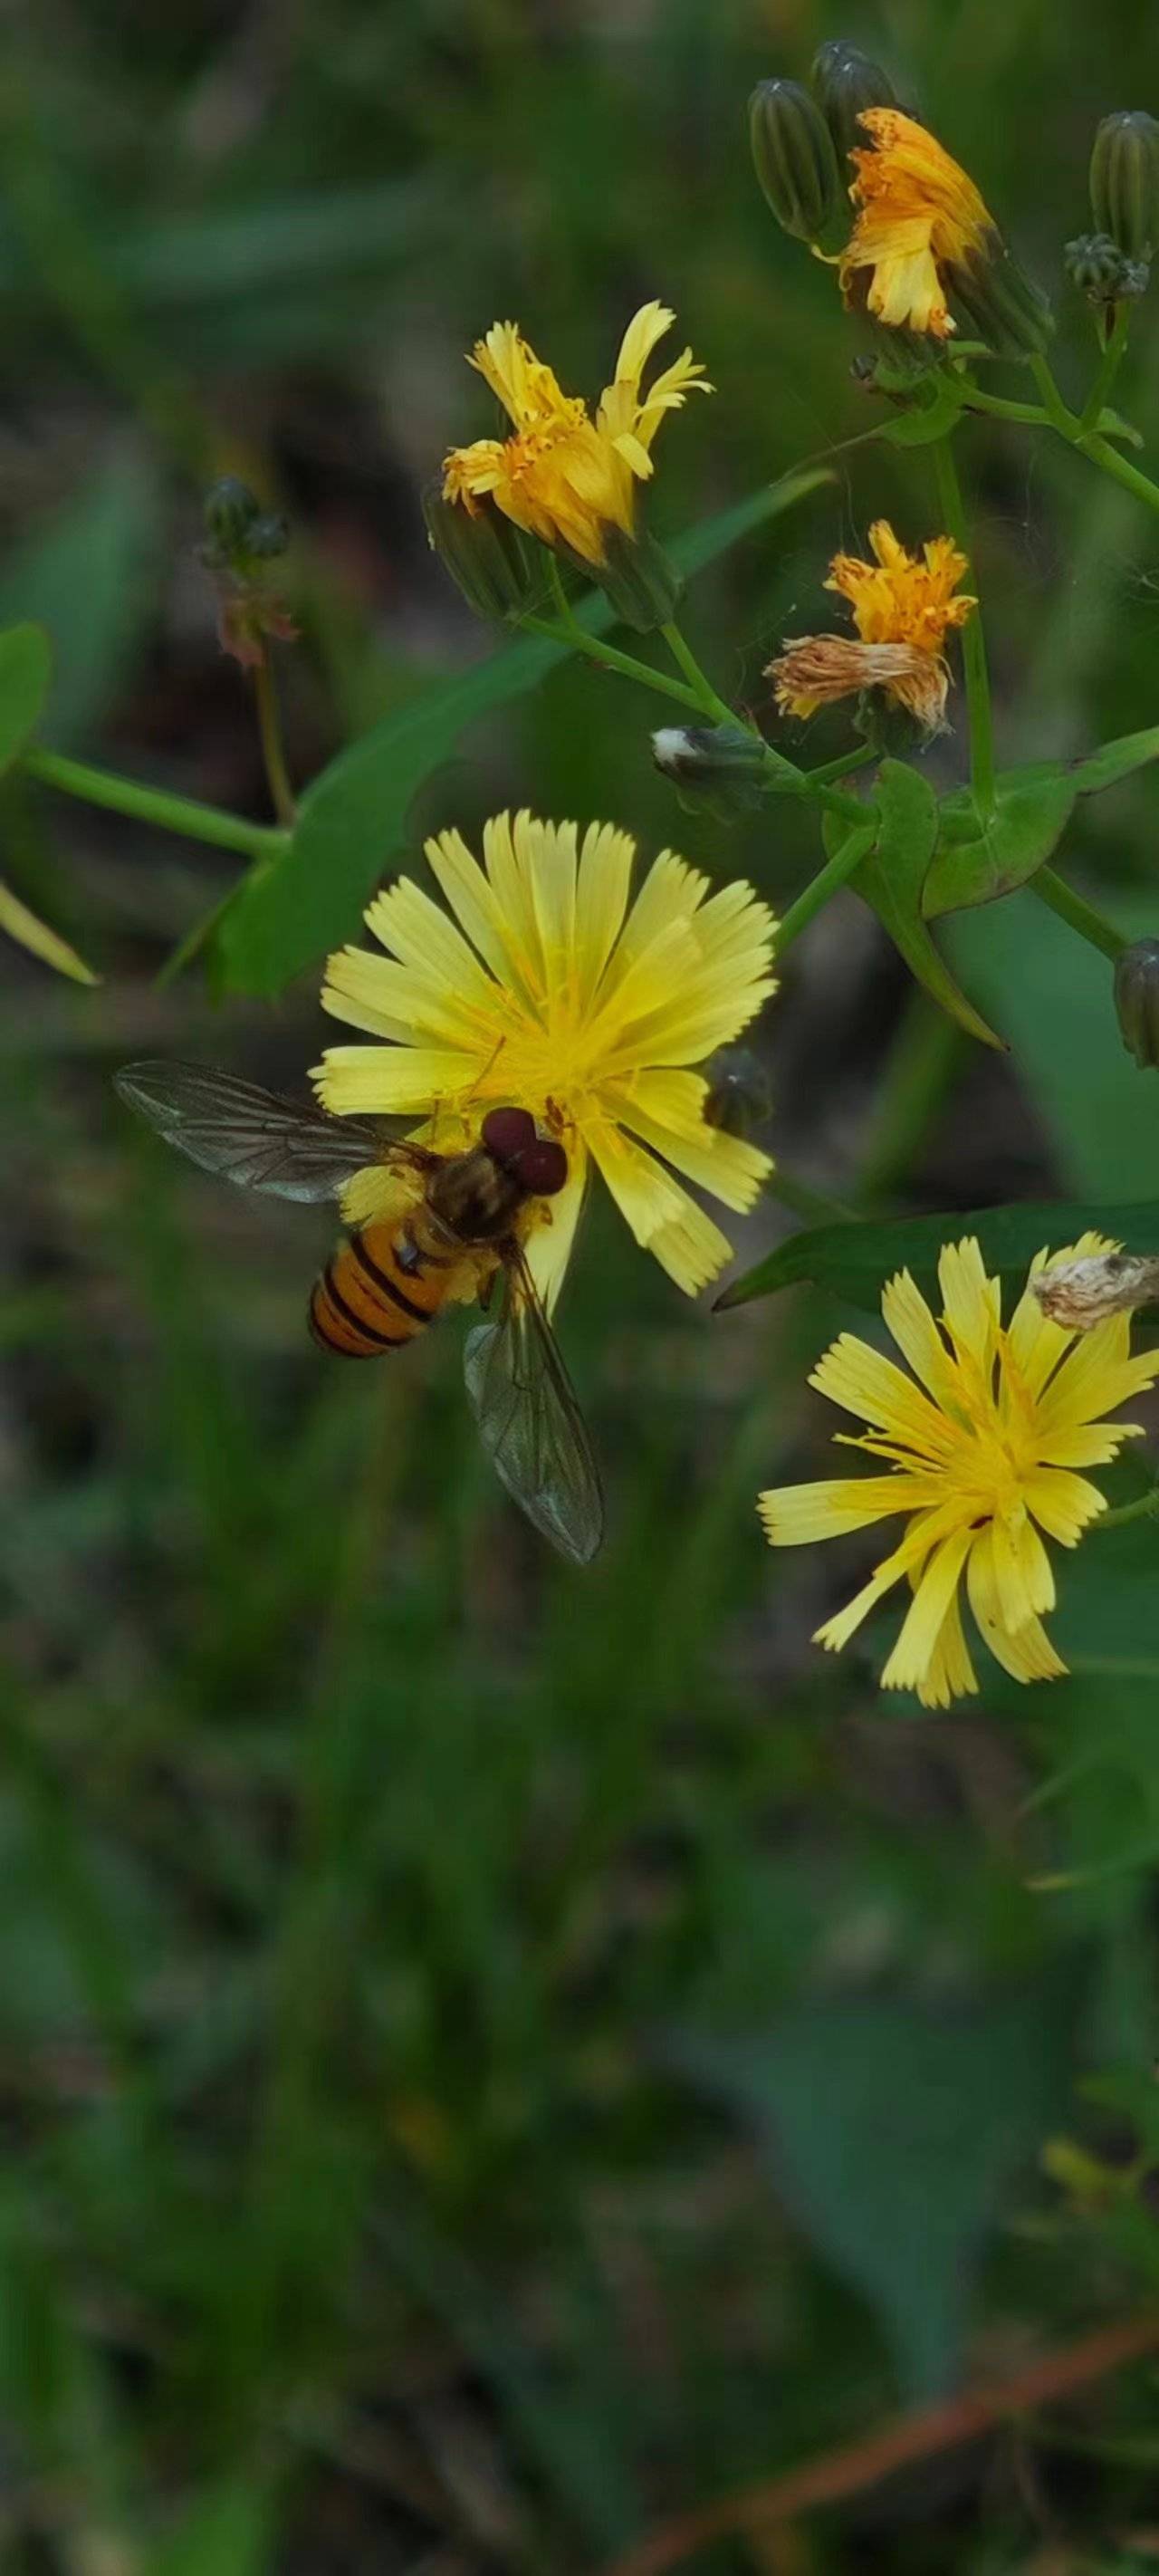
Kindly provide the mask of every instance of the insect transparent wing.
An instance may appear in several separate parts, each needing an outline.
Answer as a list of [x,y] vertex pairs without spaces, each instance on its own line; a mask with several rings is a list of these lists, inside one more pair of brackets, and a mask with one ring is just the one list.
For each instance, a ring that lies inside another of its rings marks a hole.
[[306,1204],[336,1198],[354,1173],[377,1161],[429,1162],[388,1141],[385,1128],[368,1119],[335,1117],[312,1103],[289,1100],[216,1069],[187,1063],[150,1060],[128,1065],[113,1078],[118,1095],[167,1142],[205,1170],[246,1189]]
[[513,1257],[505,1264],[504,1309],[498,1320],[473,1328],[466,1341],[463,1367],[468,1395],[484,1445],[505,1487],[543,1536],[573,1563],[587,1564],[598,1551],[603,1538],[604,1514],[599,1475],[579,1405],[523,1257]]

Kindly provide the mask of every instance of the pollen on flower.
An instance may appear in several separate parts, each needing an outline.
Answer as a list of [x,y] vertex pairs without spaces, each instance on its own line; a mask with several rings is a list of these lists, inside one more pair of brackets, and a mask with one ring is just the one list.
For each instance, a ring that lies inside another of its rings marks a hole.
[[1048,1315],[1038,1289],[1044,1271],[1114,1249],[1092,1233],[1054,1256],[1039,1252],[1008,1325],[1003,1326],[1000,1281],[988,1276],[975,1239],[944,1247],[938,1261],[942,1306],[937,1319],[906,1270],[886,1284],[882,1314],[905,1368],[854,1336],[844,1333],[823,1358],[809,1383],[868,1427],[837,1438],[886,1463],[884,1472],[765,1491],[758,1501],[770,1545],[798,1545],[902,1516],[905,1533],[852,1600],[816,1632],[816,1641],[832,1651],[844,1647],[873,1607],[899,1582],[907,1582],[912,1599],[881,1677],[882,1686],[913,1690],[924,1706],[941,1707],[978,1688],[958,1595],[963,1580],[976,1627],[995,1658],[1019,1683],[1054,1678],[1066,1670],[1041,1622],[1055,1604],[1055,1580],[1043,1537],[1072,1549],[1107,1502],[1083,1470],[1109,1464],[1140,1427],[1105,1418],[1159,1378],[1159,1352],[1131,1356],[1129,1315],[1113,1313],[1084,1336]]
[[[547,823],[524,813],[495,817],[484,829],[482,866],[455,831],[428,842],[426,855],[449,911],[406,875],[376,897],[365,918],[384,954],[349,946],[329,959],[323,1007],[376,1042],[329,1048],[313,1079],[330,1110],[402,1116],[441,1151],[476,1141],[488,1110],[498,1105],[527,1109],[568,1155],[567,1185],[537,1208],[526,1251],[549,1305],[561,1286],[590,1169],[598,1170],[635,1237],[690,1295],[714,1277],[730,1256],[730,1243],[677,1176],[738,1210],[750,1206],[772,1167],[767,1154],[707,1120],[708,1083],[698,1068],[749,1025],[772,990],[773,916],[745,883],[718,888],[669,850],[659,854],[632,898],[635,842],[612,824]],[[352,1223],[376,1212],[380,1174],[370,1166],[350,1184],[343,1210]]]
[[593,420],[581,398],[565,395],[552,369],[537,357],[514,322],[496,323],[475,346],[470,360],[502,404],[513,426],[506,440],[484,439],[450,451],[444,461],[444,496],[472,512],[486,495],[515,524],[549,546],[560,544],[596,568],[605,562],[609,530],[632,534],[636,485],[653,474],[651,449],[665,414],[681,407],[690,391],[713,391],[689,347],[645,389],[641,378],[652,352],[675,318],[670,310],[653,301],[638,310],[623,337],[611,383],[604,390]]
[[978,602],[956,588],[967,568],[966,559],[945,534],[926,542],[919,557],[907,552],[886,520],[878,520],[869,531],[873,562],[839,552],[832,562],[826,587],[844,597],[852,609],[858,639],[823,634],[790,639],[768,668],[780,712],[807,718],[820,706],[876,686],[933,732],[943,722],[949,679],[943,648],[947,633],[965,622]]
[[870,107],[857,120],[870,137],[870,147],[850,153],[857,173],[849,194],[858,211],[853,233],[839,264],[840,281],[848,304],[861,289],[870,313],[885,325],[945,339],[957,328],[948,308],[943,271],[985,254],[998,245],[997,229],[974,183],[924,126],[894,107]]

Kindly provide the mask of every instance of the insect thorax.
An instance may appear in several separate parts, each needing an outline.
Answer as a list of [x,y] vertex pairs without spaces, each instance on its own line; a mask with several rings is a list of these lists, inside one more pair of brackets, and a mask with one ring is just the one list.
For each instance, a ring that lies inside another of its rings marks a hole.
[[479,1146],[447,1159],[432,1176],[427,1191],[427,1207],[453,1237],[465,1244],[492,1243],[508,1233],[515,1217],[529,1194],[519,1179],[501,1165],[485,1147]]

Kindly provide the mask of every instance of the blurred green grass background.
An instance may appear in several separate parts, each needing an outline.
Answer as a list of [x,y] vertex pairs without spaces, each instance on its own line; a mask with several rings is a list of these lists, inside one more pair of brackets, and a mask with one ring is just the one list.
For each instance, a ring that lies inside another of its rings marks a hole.
[[[107,1077],[127,1055],[188,1053],[295,1086],[325,1037],[311,978],[266,1010],[152,982],[165,950],[231,883],[233,863],[14,782],[3,790],[5,873],[102,971],[87,995],[7,952],[0,1041],[7,1254],[0,1307],[3,1671],[0,1692],[0,2564],[21,2576],[461,2576],[591,2569],[652,2521],[767,2474],[1115,2306],[1155,2270],[1146,2222],[1120,2237],[1073,2219],[1035,2167],[1085,2068],[1147,2069],[1155,2046],[1153,1647],[1148,1534],[1075,1595],[1076,1679],[1029,1702],[1003,1687],[947,1722],[879,1698],[868,1654],[827,1661],[806,1645],[854,1562],[768,1557],[752,1509],[759,1483],[824,1470],[827,1431],[803,1378],[840,1313],[812,1295],[718,1319],[686,1306],[593,1208],[561,1323],[607,1467],[612,1536],[587,1580],[551,1565],[491,1483],[464,1422],[454,1328],[381,1374],[326,1372],[302,1329],[320,1222],[218,1194],[127,1132]],[[742,143],[747,90],[840,32],[872,48],[964,162],[1052,291],[1063,241],[1084,228],[1089,135],[1108,108],[1159,104],[1159,34],[1135,1],[964,0],[862,9],[648,0],[617,8],[452,0],[49,0],[8,17],[0,108],[1,619],[43,616],[57,648],[49,740],[184,792],[266,815],[246,682],[219,650],[198,546],[200,482],[227,464],[290,512],[299,646],[280,659],[295,780],[384,712],[490,650],[426,553],[419,494],[446,445],[488,425],[462,352],[495,316],[516,316],[568,385],[598,390],[633,307],[665,298],[720,391],[665,433],[656,524],[675,530],[872,424],[831,276],[775,230]],[[803,1178],[876,1204],[953,1209],[1012,1195],[1146,1196],[1159,1172],[1152,1094],[1118,1049],[1101,964],[1025,896],[960,932],[960,971],[1014,1046],[1000,1063],[946,1040],[851,897],[817,924],[768,1019],[776,1150]],[[1155,719],[1159,545],[1127,497],[997,424],[965,433],[1004,758],[1076,751]],[[1063,2428],[960,2456],[792,2536],[701,2550],[705,2576],[928,2576],[1136,2565],[1159,2456],[1145,2375]],[[647,753],[660,705],[571,665],[474,734],[418,798],[407,838],[514,803],[618,821],[787,900],[812,861],[806,821],[786,809],[728,829],[677,812]],[[815,620],[827,557],[884,509],[912,541],[935,525],[924,460],[873,448],[834,458],[835,481],[696,582],[688,630],[722,688],[763,711],[762,666],[785,628]],[[1155,788],[1149,772],[1085,811],[1064,863],[1151,929]],[[1159,341],[1145,306],[1120,398],[1150,428],[1159,391]],[[1060,375],[1077,389],[1087,366],[1086,312],[1061,295]],[[1029,1882],[1060,1867],[1082,1883],[1046,1899]]]

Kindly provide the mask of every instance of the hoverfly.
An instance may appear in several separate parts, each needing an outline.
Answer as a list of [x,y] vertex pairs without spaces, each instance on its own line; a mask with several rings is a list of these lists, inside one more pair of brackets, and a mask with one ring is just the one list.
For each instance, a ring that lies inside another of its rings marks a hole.
[[352,1228],[315,1282],[309,1304],[309,1328],[321,1348],[344,1357],[377,1357],[417,1337],[445,1306],[453,1272],[475,1255],[484,1306],[501,1280],[500,1312],[467,1335],[464,1358],[465,1389],[484,1445],[505,1487],[543,1536],[575,1564],[591,1561],[603,1538],[603,1510],[599,1476],[577,1401],[518,1239],[517,1220],[531,1198],[553,1198],[567,1181],[567,1154],[522,1108],[493,1108],[483,1118],[478,1144],[450,1155],[395,1136],[381,1123],[295,1102],[220,1071],[191,1064],[148,1061],[127,1066],[114,1077],[118,1095],[167,1142],[205,1170],[246,1189],[310,1205],[339,1197],[354,1174],[375,1163],[410,1180],[414,1195],[404,1214]]

